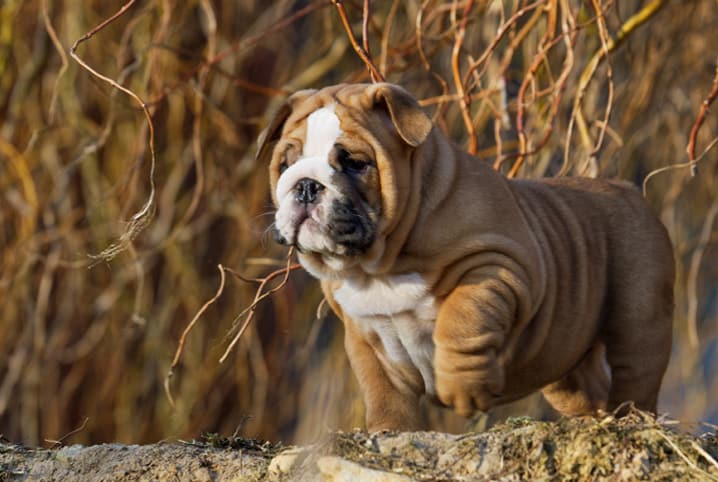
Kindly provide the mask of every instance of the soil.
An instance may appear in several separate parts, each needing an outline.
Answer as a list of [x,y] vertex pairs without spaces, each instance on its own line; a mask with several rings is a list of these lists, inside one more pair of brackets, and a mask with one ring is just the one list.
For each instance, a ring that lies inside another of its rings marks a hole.
[[91,446],[72,445],[56,449],[32,449],[10,444],[0,444],[0,481],[86,481],[198,481],[264,481],[270,459],[278,453],[278,448],[270,444],[237,438],[225,439],[215,437],[200,441],[161,443],[149,445],[133,445],[107,444]]
[[344,481],[515,480],[718,480],[718,432],[714,431],[698,436],[676,430],[673,424],[656,420],[647,413],[634,412],[623,418],[566,418],[551,423],[522,418],[512,418],[486,432],[455,435],[436,432],[377,433],[372,435],[362,431],[330,434],[323,442],[307,447],[284,447],[240,438],[205,437],[202,441],[164,443],[142,446],[111,444],[86,447],[76,445],[53,449],[32,449],[10,444],[0,444],[0,480],[71,480],[212,481],[307,480]]

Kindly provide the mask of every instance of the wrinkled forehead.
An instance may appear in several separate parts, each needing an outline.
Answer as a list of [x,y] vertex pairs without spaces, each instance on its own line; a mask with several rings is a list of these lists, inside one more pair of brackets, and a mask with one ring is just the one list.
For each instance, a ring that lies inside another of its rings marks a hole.
[[303,112],[301,117],[289,118],[283,130],[281,145],[290,145],[294,147],[296,154],[302,157],[310,157],[327,156],[332,147],[343,133],[340,119],[336,112],[336,103],[330,103],[325,105],[313,106],[314,110]]
[[[384,140],[393,144],[394,128],[387,116],[377,116],[373,109],[373,102],[363,86],[347,85],[338,89],[334,88],[324,89],[302,100],[295,105],[285,124],[282,135],[284,139],[302,144],[304,156],[315,156],[324,154],[326,150],[326,142],[335,141],[341,136],[345,139],[349,137],[367,137]],[[389,136],[393,139],[383,139]]]
[[339,118],[351,117],[354,112],[361,111],[364,106],[366,97],[365,89],[357,86],[335,86],[323,89],[305,98],[293,105],[292,112],[285,123],[284,135],[298,132],[305,134],[308,127],[316,128],[325,125],[331,126],[336,124]]

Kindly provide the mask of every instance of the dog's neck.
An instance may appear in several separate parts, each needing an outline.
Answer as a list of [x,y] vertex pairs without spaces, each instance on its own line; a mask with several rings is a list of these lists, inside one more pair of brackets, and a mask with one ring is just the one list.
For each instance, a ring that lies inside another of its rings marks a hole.
[[397,219],[387,237],[385,245],[373,246],[374,251],[361,263],[364,272],[375,275],[398,274],[409,272],[422,272],[426,261],[426,254],[423,250],[425,233],[432,230],[437,220],[446,218],[445,205],[456,195],[460,182],[459,173],[470,172],[485,179],[491,184],[499,187],[505,185],[506,179],[487,163],[466,152],[459,146],[449,140],[435,127],[425,142],[414,150],[411,160],[411,182],[407,189],[403,189],[404,199],[400,200],[401,209],[396,215]]
[[[449,140],[435,127],[424,143],[414,149],[409,162],[409,184],[397,188],[396,210],[389,220],[385,221],[380,235],[366,253],[355,258],[326,259],[323,255],[310,253],[299,257],[305,268],[317,278],[324,279],[371,278],[413,272],[418,274],[435,267],[426,267],[427,254],[424,247],[425,233],[432,232],[434,223],[451,215],[445,208],[457,194],[461,181],[458,174],[469,172],[486,180],[484,190],[505,190],[507,180],[487,163],[471,155]],[[480,193],[485,204],[491,205],[492,192]],[[481,208],[477,205],[477,215]]]

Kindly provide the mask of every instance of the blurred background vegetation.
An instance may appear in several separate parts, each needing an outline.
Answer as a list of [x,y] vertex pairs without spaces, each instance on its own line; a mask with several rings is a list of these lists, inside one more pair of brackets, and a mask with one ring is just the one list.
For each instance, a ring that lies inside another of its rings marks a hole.
[[[266,167],[254,162],[254,140],[282,99],[295,89],[370,80],[368,70],[354,52],[335,5],[328,0],[131,0],[126,11],[77,47],[76,54],[94,70],[130,90],[146,104],[153,130],[137,100],[89,72],[69,56],[72,43],[117,12],[122,2],[6,0],[0,6],[0,433],[14,441],[34,445],[57,439],[82,426],[68,441],[145,443],[167,438],[190,438],[207,431],[302,443],[335,428],[348,429],[363,424],[363,407],[342,348],[342,325],[323,309],[318,284],[302,271],[293,271],[286,286],[257,307],[256,318],[223,364],[218,361],[238,327],[236,316],[251,303],[257,286],[228,273],[223,292],[196,322],[170,384],[176,405],[172,408],[162,387],[183,329],[221,284],[218,263],[248,277],[261,277],[285,264],[286,251],[270,241],[266,231],[272,221]],[[414,92],[443,131],[510,176],[533,177],[575,174],[629,179],[640,186],[655,169],[679,165],[654,175],[646,185],[646,199],[665,222],[674,243],[677,272],[674,350],[659,402],[659,410],[685,422],[718,422],[718,240],[714,223],[718,208],[716,186],[717,150],[701,156],[695,177],[686,165],[689,135],[712,88],[718,50],[718,4],[713,0],[520,0],[504,1],[414,0],[372,1],[366,14],[362,0],[342,2],[359,43],[366,22],[368,48],[380,73]],[[709,111],[697,135],[696,158],[718,133],[718,119]],[[545,415],[541,402],[535,398],[487,417],[517,414]],[[436,409],[430,415],[436,428],[460,430],[464,423]],[[157,153],[152,173],[151,139]],[[104,258],[90,257],[115,246]]]

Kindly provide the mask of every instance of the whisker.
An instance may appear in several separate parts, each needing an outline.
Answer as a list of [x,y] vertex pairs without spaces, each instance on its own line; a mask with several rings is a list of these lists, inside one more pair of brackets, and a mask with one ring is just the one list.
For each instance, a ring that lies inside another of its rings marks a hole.
[[269,242],[272,230],[275,229],[275,224],[273,221],[268,227],[264,229],[260,237],[260,241],[262,248],[266,248]]
[[252,218],[252,220],[256,220],[260,218],[272,215],[272,216],[276,214],[277,210],[275,209],[271,209],[273,210],[268,211],[258,214]]

